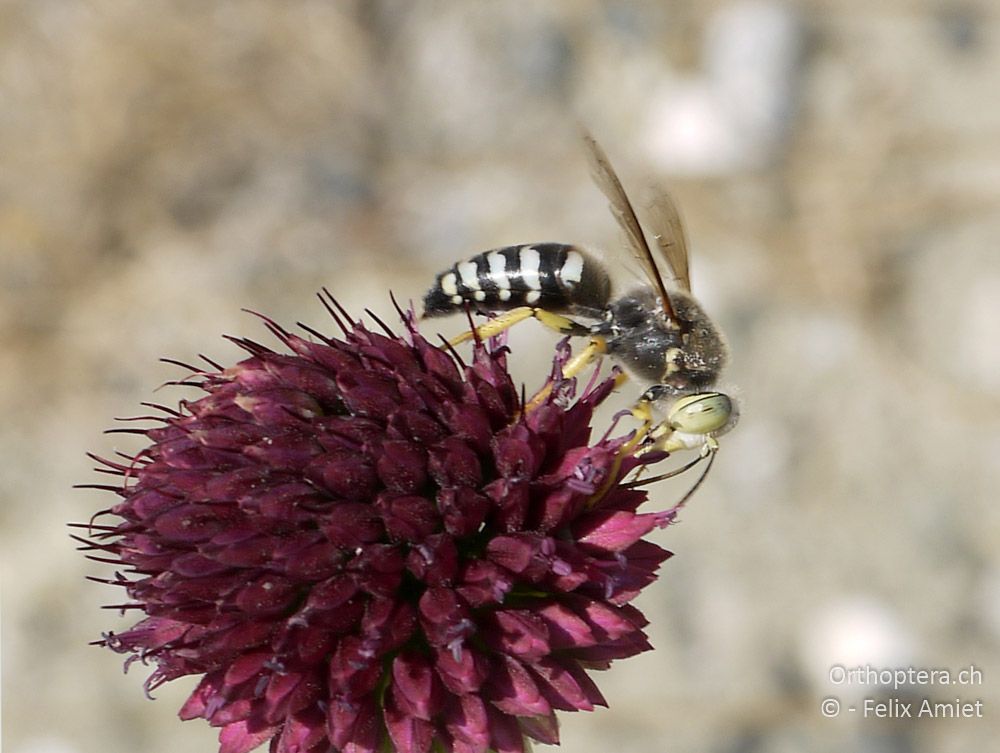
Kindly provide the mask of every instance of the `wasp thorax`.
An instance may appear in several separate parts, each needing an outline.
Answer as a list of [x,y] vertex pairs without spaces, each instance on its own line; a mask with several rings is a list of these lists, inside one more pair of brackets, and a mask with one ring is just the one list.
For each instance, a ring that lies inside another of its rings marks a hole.
[[733,401],[727,395],[717,392],[707,392],[682,397],[677,400],[670,409],[667,420],[673,430],[687,434],[704,435],[715,435],[729,428],[735,416]]
[[622,296],[609,305],[605,321],[593,329],[607,339],[607,352],[618,359],[636,376],[662,386],[663,390],[674,395],[703,391],[715,384],[727,359],[727,351],[722,336],[697,302],[687,294],[677,291],[670,293],[677,319],[665,317],[660,299],[652,289],[642,288]]

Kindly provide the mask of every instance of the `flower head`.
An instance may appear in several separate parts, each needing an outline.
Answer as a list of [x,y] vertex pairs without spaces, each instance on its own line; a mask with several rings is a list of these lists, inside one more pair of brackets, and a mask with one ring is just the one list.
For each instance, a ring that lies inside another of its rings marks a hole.
[[626,437],[591,440],[591,413],[614,387],[611,378],[576,395],[575,382],[560,378],[561,353],[547,389],[527,407],[506,370],[507,349],[496,342],[476,344],[471,364],[425,340],[406,316],[406,337],[375,332],[348,319],[343,338],[302,338],[266,322],[291,353],[280,353],[249,340],[235,340],[250,356],[231,368],[198,373],[194,381],[207,395],[166,411],[156,427],[140,431],[152,442],[127,464],[102,461],[124,477],[110,513],[121,521],[90,528],[89,546],[126,568],[114,581],[146,617],[128,631],[104,636],[102,645],[155,665],[147,689],[188,674],[204,676],[179,713],[220,727],[221,753],[245,753],[266,741],[280,753],[325,751],[422,753],[434,749],[470,753],[523,751],[526,738],[558,743],[556,711],[588,710],[606,704],[588,672],[649,649],[642,614],[630,603],[670,553],[640,538],[672,516],[636,512],[646,494],[621,482],[640,463]]

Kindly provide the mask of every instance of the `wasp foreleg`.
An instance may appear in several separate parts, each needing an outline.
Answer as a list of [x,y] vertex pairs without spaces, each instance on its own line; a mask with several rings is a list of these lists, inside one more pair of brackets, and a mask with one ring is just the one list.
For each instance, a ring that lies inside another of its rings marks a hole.
[[[562,377],[566,379],[573,378],[606,353],[606,344],[602,338],[594,338],[587,346],[565,364],[562,369]],[[551,393],[553,385],[550,381],[525,404],[525,412],[529,412],[545,401]],[[623,374],[617,378],[616,386],[626,379]]]

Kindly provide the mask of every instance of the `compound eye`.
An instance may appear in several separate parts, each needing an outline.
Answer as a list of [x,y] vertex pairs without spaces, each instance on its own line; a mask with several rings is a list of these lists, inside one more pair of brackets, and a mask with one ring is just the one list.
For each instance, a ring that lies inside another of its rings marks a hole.
[[676,431],[689,434],[708,435],[723,429],[728,424],[733,413],[733,403],[727,395],[717,392],[708,392],[683,397],[677,400],[672,407],[668,416],[669,425]]

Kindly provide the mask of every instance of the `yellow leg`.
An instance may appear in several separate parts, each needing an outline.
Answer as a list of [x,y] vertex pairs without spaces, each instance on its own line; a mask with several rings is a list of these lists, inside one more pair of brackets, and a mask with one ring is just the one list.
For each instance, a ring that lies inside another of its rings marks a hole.
[[[578,354],[569,360],[563,368],[563,378],[573,378],[606,352],[605,344],[603,340],[594,339]],[[529,412],[539,406],[550,395],[553,385],[549,382],[531,398],[525,405],[525,412]]]
[[529,318],[534,318],[547,327],[561,334],[586,334],[589,330],[582,325],[564,316],[541,309],[526,306],[515,308],[500,314],[472,330],[465,332],[449,341],[450,345],[455,346],[473,339],[478,336],[481,341],[497,335],[517,324]]
[[604,340],[594,339],[578,354],[568,361],[562,370],[564,378],[573,378],[600,357],[606,353],[606,345]]
[[[643,422],[643,426],[636,432],[635,436],[622,447],[612,465],[608,480],[590,499],[588,504],[592,505],[602,498],[617,475],[624,458],[631,454],[639,456],[652,451],[663,451],[672,453],[682,450],[699,449],[699,458],[680,468],[651,480],[657,480],[678,475],[688,470],[703,459],[709,458],[709,463],[699,479],[675,507],[676,509],[684,505],[703,482],[719,448],[719,443],[715,437],[682,433],[673,429],[665,422],[653,427],[653,417],[649,401],[641,400],[633,409],[632,414]],[[642,468],[639,475],[647,469]]]
[[640,452],[661,451],[672,453],[684,450],[699,449],[700,455],[704,457],[717,450],[719,446],[717,439],[710,436],[695,434],[689,434],[677,431],[664,422],[648,431],[647,442]]
[[584,334],[588,332],[587,328],[572,320],[564,316],[547,311],[543,309],[536,308],[532,310],[532,316],[546,326],[562,334]]
[[648,423],[641,430],[637,430],[634,436],[620,448],[615,458],[609,471],[607,479],[597,491],[589,499],[587,505],[591,506],[603,498],[618,475],[622,463],[625,458],[634,453],[644,440],[648,427]]
[[528,307],[519,307],[503,313],[471,331],[464,332],[448,342],[453,346],[458,345],[478,337],[481,341],[497,335],[520,322],[535,316],[535,309]]
[[640,399],[632,409],[632,415],[637,419],[643,422],[647,427],[652,424],[653,416],[650,402],[648,400]]

